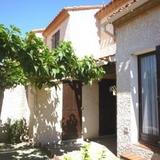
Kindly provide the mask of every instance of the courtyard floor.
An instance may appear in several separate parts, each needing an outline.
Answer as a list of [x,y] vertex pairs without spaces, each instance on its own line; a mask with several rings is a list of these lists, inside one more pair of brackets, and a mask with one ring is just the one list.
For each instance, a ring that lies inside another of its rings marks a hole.
[[0,143],[0,160],[46,160],[50,159],[48,157],[42,150],[32,147],[29,145],[25,143],[21,143],[16,145],[12,145],[8,144]]
[[46,160],[53,159],[54,156],[60,156],[60,159],[63,159],[63,155],[67,153],[68,156],[69,154],[69,157],[74,157],[73,160],[79,160],[81,155],[80,151],[79,151],[81,146],[89,143],[89,153],[91,154],[91,158],[94,160],[96,160],[99,158],[95,158],[103,151],[105,152],[106,158],[104,159],[109,160],[117,160],[116,155],[115,157],[116,151],[116,137],[114,136],[103,136],[105,137],[100,137],[88,140],[88,142],[82,141],[75,142],[71,141],[66,141],[59,145],[57,145],[50,147],[46,147],[42,149],[35,148],[31,146],[26,143],[21,143],[16,145],[12,145],[1,143],[0,144],[0,160]]

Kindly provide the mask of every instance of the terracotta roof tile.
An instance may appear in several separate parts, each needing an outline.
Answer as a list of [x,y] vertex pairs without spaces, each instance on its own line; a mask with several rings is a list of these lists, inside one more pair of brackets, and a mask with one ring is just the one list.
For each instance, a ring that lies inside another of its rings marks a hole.
[[108,16],[109,19],[112,15],[113,16],[118,13],[129,7],[134,3],[140,0],[114,0],[108,4],[101,9],[101,10],[97,12],[95,16],[96,16],[96,18],[100,20],[101,19],[107,16]]

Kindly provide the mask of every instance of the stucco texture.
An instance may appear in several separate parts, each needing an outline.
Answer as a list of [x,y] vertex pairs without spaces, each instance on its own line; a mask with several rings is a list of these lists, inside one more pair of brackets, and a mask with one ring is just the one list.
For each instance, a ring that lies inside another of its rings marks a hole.
[[51,40],[53,35],[59,30],[60,30],[60,41],[71,41],[76,54],[78,57],[82,57],[87,55],[91,55],[95,57],[97,57],[98,56],[100,52],[99,41],[98,29],[96,25],[96,19],[94,16],[98,9],[92,9],[90,10],[83,10],[69,11],[69,17],[64,20],[58,27],[49,34],[46,38],[47,45],[51,48]]
[[[58,89],[53,88],[55,87],[49,88],[42,88],[41,90],[37,89],[36,90],[33,94],[34,94],[34,105],[32,105],[32,112],[30,118],[30,134],[32,137],[35,144],[44,145],[51,145],[60,141],[61,141],[61,135],[62,131],[61,127],[62,113],[62,84],[61,86],[60,84]],[[32,102],[33,104],[33,99]]]
[[17,87],[10,89],[6,89],[4,93],[4,96],[2,100],[2,105],[1,118],[0,116],[2,123],[8,122],[7,121],[8,118],[12,120],[12,121],[19,120],[23,118],[25,118],[27,121],[28,122],[30,114],[30,112],[28,104],[27,95],[27,91],[25,87],[23,86],[17,86]]
[[[117,64],[117,93],[118,91],[117,98],[117,135],[118,153],[120,153],[127,149],[128,146],[132,144],[138,143],[138,133],[139,129],[138,118],[138,114],[139,109],[138,102],[138,80],[137,61],[137,57],[136,53],[143,53],[143,51],[151,48],[155,49],[156,46],[160,44],[160,6],[151,9],[143,12],[143,14],[139,15],[120,25],[116,27],[116,32],[117,52],[116,56]],[[145,155],[145,159],[149,159],[154,156],[152,151],[148,151],[144,148],[142,152],[138,152],[138,147],[131,147],[136,152]]]
[[87,85],[83,86],[82,91],[82,128],[83,138],[91,138],[99,136],[99,87],[98,83],[94,82],[92,86]]
[[[51,49],[51,43],[52,37],[59,29],[60,33],[60,41],[71,41],[76,55],[81,58],[82,57],[88,55],[93,55],[91,56],[96,57],[98,56],[100,52],[99,43],[99,38],[97,24],[95,16],[94,16],[98,9],[90,9],[88,10],[81,10],[69,11],[69,17],[64,20],[61,24],[46,37],[46,42],[50,49]],[[98,97],[98,83],[91,86],[83,86],[82,89],[82,126],[83,138],[89,138],[98,136],[99,126],[99,113],[98,108],[99,110]],[[46,134],[39,134],[40,137],[38,141],[44,143],[46,140],[46,136],[47,138],[49,143],[57,140],[57,135],[49,134],[50,130],[46,132],[44,133]],[[48,95],[47,95],[43,93],[42,95],[38,95],[39,100],[39,106],[45,102]],[[58,117],[60,122],[62,115],[62,107],[63,107],[61,102],[58,107],[61,108],[61,110],[58,111],[56,116]],[[47,111],[46,115],[51,113],[55,114],[55,109],[53,106],[49,105],[51,109],[50,111]],[[62,101],[63,97],[63,90],[62,88],[61,94],[57,95]],[[41,130],[45,129],[45,131],[48,127],[44,124]],[[55,121],[53,117],[47,118],[51,120],[51,121]],[[61,129],[61,125],[62,124],[58,123],[59,129]],[[57,133],[57,129],[56,129],[51,131],[51,132],[55,132]],[[41,113],[46,112],[44,108],[41,112]],[[52,140],[48,140],[50,139],[47,137],[51,137],[52,135]],[[60,139],[61,141],[61,136],[60,137],[58,133],[59,141]],[[92,125],[93,123],[94,121],[94,126]],[[61,134],[58,130],[58,132],[61,135]],[[52,125],[55,123],[51,123]]]

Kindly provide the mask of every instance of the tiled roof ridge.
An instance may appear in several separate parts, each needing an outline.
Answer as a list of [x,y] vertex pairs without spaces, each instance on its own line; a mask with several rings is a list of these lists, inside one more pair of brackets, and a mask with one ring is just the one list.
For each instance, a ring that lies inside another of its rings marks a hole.
[[108,18],[110,18],[114,16],[118,13],[128,8],[133,4],[138,1],[140,0],[130,0],[130,1],[122,6],[118,9],[113,12]]
[[129,7],[134,3],[140,0],[114,0],[112,1],[106,5],[99,11],[97,12],[95,16],[98,18],[96,19],[101,19],[105,16],[108,16],[109,19],[110,17],[115,15],[116,14]]
[[31,30],[33,31],[31,32],[39,33],[44,31],[46,29],[44,28],[36,28]]
[[101,8],[104,6],[102,5],[83,5],[79,6],[71,6],[65,7],[62,9],[69,10],[79,10],[92,9]]

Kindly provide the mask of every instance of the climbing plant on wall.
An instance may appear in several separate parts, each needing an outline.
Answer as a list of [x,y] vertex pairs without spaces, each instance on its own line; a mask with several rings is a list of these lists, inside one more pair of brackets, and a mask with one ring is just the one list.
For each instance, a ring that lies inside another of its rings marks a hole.
[[64,80],[78,80],[85,84],[91,83],[92,81],[100,79],[103,76],[104,72],[102,68],[97,66],[97,62],[91,57],[78,58],[74,52],[71,42],[61,42],[55,50],[51,50],[45,45],[41,39],[37,37],[33,32],[27,33],[25,37],[22,36],[20,30],[13,26],[8,28],[0,24],[0,89],[2,89],[14,87],[19,84],[26,85],[30,83],[35,86],[39,88],[43,86],[56,86]]

